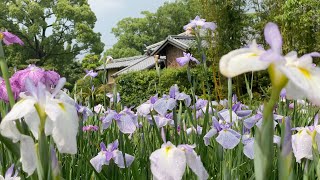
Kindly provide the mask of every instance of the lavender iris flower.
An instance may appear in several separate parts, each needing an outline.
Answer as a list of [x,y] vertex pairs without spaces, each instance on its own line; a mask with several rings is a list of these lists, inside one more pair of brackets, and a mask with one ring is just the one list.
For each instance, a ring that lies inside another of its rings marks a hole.
[[[174,126],[173,113],[169,113],[163,116],[161,115],[158,115],[154,117],[155,121],[156,124],[158,128],[164,127],[165,126],[169,124],[169,125]],[[150,119],[149,120],[150,122]]]
[[98,73],[93,71],[93,70],[88,71],[87,69],[86,71],[86,75],[84,77],[85,79],[88,75],[89,76],[92,78],[96,77],[98,74]]
[[160,114],[160,115],[164,116],[166,115],[168,110],[173,110],[177,103],[176,101],[179,100],[185,101],[184,102],[186,106],[190,106],[191,102],[191,100],[190,96],[182,92],[181,94],[179,91],[179,89],[177,85],[176,84],[172,86],[171,87],[169,91],[169,95],[165,95],[164,93],[163,97],[159,99],[155,102],[153,106],[154,110]]
[[89,116],[93,116],[93,113],[88,107],[79,105],[80,104],[76,104],[76,107],[79,114],[80,112],[83,116],[83,121],[86,121],[87,120]]
[[20,180],[20,177],[18,177],[18,173],[16,170],[14,173],[14,164],[12,164],[7,170],[4,177],[1,175],[0,174],[0,179],[3,180],[1,179],[6,180]]
[[0,40],[2,39],[4,43],[4,44],[9,45],[16,43],[17,44],[22,45],[20,46],[24,45],[23,41],[17,36],[7,31],[3,31],[5,32],[0,32]]
[[200,64],[200,63],[197,59],[192,56],[192,54],[183,52],[183,57],[176,58],[177,63],[181,66],[183,66],[188,63],[190,62],[188,61],[193,61],[198,64]]
[[232,129],[231,130],[232,123],[222,122],[224,121],[218,122],[217,120],[213,115],[212,119],[213,123],[213,127],[212,128],[204,137],[204,142],[207,147],[210,143],[210,138],[211,138],[218,133],[218,135],[216,138],[217,142],[225,149],[233,149],[240,141],[240,139],[241,135],[237,132]]
[[118,140],[115,140],[114,142],[110,144],[106,147],[104,143],[102,142],[100,143],[100,147],[101,151],[99,152],[97,156],[93,157],[90,161],[91,165],[95,168],[96,171],[100,173],[103,165],[109,165],[111,159],[116,163],[119,168],[123,168],[128,167],[131,165],[134,160],[134,156],[130,155],[125,153],[125,160],[124,162],[123,153],[117,149],[119,144]]
[[202,19],[198,16],[196,16],[194,20],[191,20],[189,24],[188,24],[183,27],[184,29],[185,30],[186,30],[191,27],[192,28],[199,28],[199,27],[203,29],[208,29],[212,30],[216,29],[216,24],[212,22],[206,22],[206,20],[204,19]]
[[146,116],[155,108],[153,107],[155,103],[158,99],[158,94],[157,94],[154,96],[150,97],[150,99],[139,106],[138,105],[137,112],[138,114],[142,116]]
[[131,113],[128,109],[125,109],[118,113],[116,111],[109,109],[108,109],[105,114],[105,116],[101,117],[100,120],[102,121],[103,125],[103,129],[107,129],[111,124],[113,119],[114,120],[115,120],[120,131],[125,134],[131,134],[135,131],[137,127],[139,127],[138,121],[136,115]]

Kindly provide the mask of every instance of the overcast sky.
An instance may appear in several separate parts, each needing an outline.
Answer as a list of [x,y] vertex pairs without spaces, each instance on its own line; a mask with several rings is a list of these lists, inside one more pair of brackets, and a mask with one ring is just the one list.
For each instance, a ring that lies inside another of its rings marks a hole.
[[154,12],[165,2],[170,2],[170,0],[88,0],[90,5],[97,18],[97,20],[94,31],[102,33],[102,41],[105,45],[105,49],[109,48],[118,41],[111,33],[111,29],[116,26],[117,22],[126,17],[141,17],[140,12],[145,10],[149,11]]

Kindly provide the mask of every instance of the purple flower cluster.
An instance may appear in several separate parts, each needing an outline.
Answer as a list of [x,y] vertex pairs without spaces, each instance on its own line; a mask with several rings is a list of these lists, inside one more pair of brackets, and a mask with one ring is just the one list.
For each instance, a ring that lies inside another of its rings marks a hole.
[[81,129],[85,132],[86,131],[98,131],[99,129],[99,127],[95,125],[87,125],[89,126],[85,126]]
[[[25,92],[27,91],[25,85],[26,80],[29,79],[36,85],[41,82],[41,83],[46,85],[49,89],[52,86],[58,85],[57,84],[60,78],[60,76],[57,72],[53,71],[47,71],[34,65],[29,65],[26,69],[20,70],[14,73],[12,77],[10,79],[10,83],[14,96],[15,99],[17,99],[20,93],[21,92]],[[0,82],[0,99],[5,101],[8,102],[8,97],[7,92],[4,81],[1,77]]]

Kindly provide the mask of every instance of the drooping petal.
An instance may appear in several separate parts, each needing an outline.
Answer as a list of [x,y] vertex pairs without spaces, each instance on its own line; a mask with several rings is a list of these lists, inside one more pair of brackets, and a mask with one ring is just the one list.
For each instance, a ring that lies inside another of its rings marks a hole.
[[52,136],[58,148],[59,152],[64,153],[75,154],[77,151],[77,144],[76,137],[78,130],[79,121],[77,111],[75,107],[76,106],[70,105],[70,104],[52,100],[47,102],[45,111],[49,118],[52,120],[53,124]]
[[166,179],[175,180],[181,180],[185,170],[186,166],[186,159],[185,152],[177,148],[173,145],[168,143],[161,147],[163,148],[157,150],[152,153],[150,157],[151,165],[151,171],[153,175],[154,179],[162,180]]
[[15,120],[19,119],[23,117],[27,114],[34,111],[35,109],[34,104],[37,102],[33,99],[29,98],[27,99],[22,99],[15,104],[11,110],[4,118],[2,121]]
[[130,154],[125,154],[125,161],[124,163],[123,153],[121,151],[117,150],[116,150],[112,152],[113,156],[114,163],[115,162],[118,166],[119,168],[123,168],[131,166],[131,165],[134,160],[134,156],[128,155]]
[[186,150],[185,152],[186,156],[186,160],[187,164],[198,177],[200,180],[204,180],[208,179],[209,175],[206,170],[201,160],[200,156],[198,156],[194,150],[190,151]]
[[210,143],[210,138],[212,138],[216,133],[217,135],[217,130],[214,128],[213,128],[203,137],[204,141],[204,143],[207,147]]
[[234,135],[234,134],[227,130],[223,130],[219,132],[219,134],[216,139],[218,143],[222,146],[223,146],[224,149],[233,149],[240,141],[240,139]]
[[21,137],[20,144],[20,152],[21,156],[22,170],[28,174],[28,176],[32,175],[36,168],[36,163],[37,161],[35,149],[35,145],[33,139],[29,136],[22,135]]
[[136,129],[136,127],[133,121],[133,120],[130,115],[126,114],[121,114],[120,120],[118,120],[116,121],[119,128],[121,132],[125,134],[129,134],[133,133]]
[[21,134],[20,133],[16,126],[16,125],[15,121],[2,121],[0,125],[0,133],[4,136],[8,138],[13,139],[11,140],[15,143],[19,141],[20,139]]
[[24,118],[25,121],[32,133],[36,140],[37,138],[38,140],[38,134],[40,122],[40,119],[38,114],[34,108],[33,111],[25,115]]
[[93,157],[90,161],[91,164],[98,173],[100,173],[102,169],[102,166],[105,165],[109,165],[109,161],[107,161],[105,154],[102,153],[104,152],[99,152],[97,156]]
[[261,61],[260,58],[260,54],[264,52],[261,50],[254,50],[250,48],[241,48],[243,49],[238,49],[230,52],[222,57],[219,63],[219,68],[221,73],[225,76],[231,78],[247,72],[258,71],[267,69],[270,63],[271,62]]
[[305,129],[298,132],[298,133],[292,136],[292,146],[294,154],[294,155],[296,158],[296,162],[298,162],[300,163],[302,158],[306,158],[311,160],[313,159],[312,148],[312,137],[308,134],[306,130]]
[[250,159],[254,159],[254,140],[253,138],[249,138],[246,142],[243,149],[243,153]]

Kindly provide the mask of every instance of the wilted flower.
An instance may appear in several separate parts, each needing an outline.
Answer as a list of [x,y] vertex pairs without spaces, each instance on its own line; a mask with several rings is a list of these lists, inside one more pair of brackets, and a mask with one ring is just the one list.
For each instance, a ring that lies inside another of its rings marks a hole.
[[103,164],[104,165],[109,165],[111,159],[117,164],[119,168],[125,168],[130,166],[134,160],[134,156],[128,155],[130,154],[125,154],[125,160],[124,162],[123,153],[117,149],[119,144],[117,139],[114,142],[110,144],[106,147],[104,143],[102,141],[100,144],[101,151],[99,152],[97,156],[93,157],[90,161],[90,162],[97,172],[101,172]]
[[194,150],[195,146],[184,144],[186,145],[179,145],[178,147],[174,146],[171,142],[165,142],[161,147],[161,149],[155,150],[150,156],[151,166],[151,170],[154,179],[167,179],[178,180],[182,179],[184,173],[187,165],[188,165],[191,170],[197,175],[200,180],[208,179],[209,176],[201,161],[200,156],[198,156]]
[[0,40],[3,40],[4,44],[9,45],[14,44],[12,43],[16,43],[20,45],[24,45],[23,41],[17,36],[7,31],[1,32],[0,30]]
[[192,56],[192,54],[183,52],[183,57],[176,58],[177,63],[181,66],[183,66],[188,63],[190,62],[188,61],[193,61],[198,64],[200,63],[197,59]]

